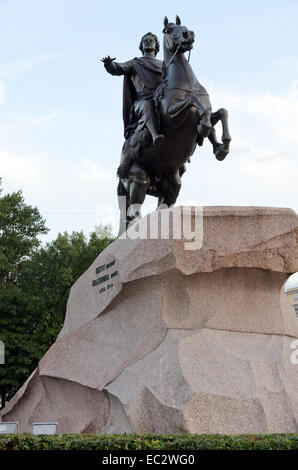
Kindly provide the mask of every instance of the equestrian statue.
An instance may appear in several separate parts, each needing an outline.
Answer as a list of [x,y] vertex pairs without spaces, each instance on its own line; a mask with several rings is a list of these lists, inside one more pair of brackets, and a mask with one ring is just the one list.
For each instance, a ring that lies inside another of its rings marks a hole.
[[[145,34],[141,39],[139,48],[143,55],[123,63],[119,63],[109,56],[102,59],[106,70],[113,75],[124,75],[123,94],[123,115],[125,140],[122,150],[120,165],[117,171],[119,181],[117,190],[120,209],[120,219],[119,236],[123,233],[131,223],[141,217],[141,207],[147,194],[158,197],[158,208],[170,207],[175,204],[181,187],[181,177],[197,145],[202,146],[205,138],[210,140],[216,159],[222,161],[227,156],[231,139],[228,127],[228,114],[224,107],[213,113],[207,91],[198,81],[184,53],[192,50],[195,39],[194,32],[182,25],[180,18],[176,15],[176,23],[171,23],[165,16],[163,34],[163,46],[164,58],[163,62],[156,58],[160,47],[157,35],[150,33]],[[222,125],[222,141],[218,142],[214,126],[220,121]]]

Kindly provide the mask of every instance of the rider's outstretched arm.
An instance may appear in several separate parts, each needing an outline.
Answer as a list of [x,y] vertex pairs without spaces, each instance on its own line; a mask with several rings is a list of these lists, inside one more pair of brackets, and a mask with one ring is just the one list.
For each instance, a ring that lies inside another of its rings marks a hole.
[[116,62],[108,56],[109,57],[107,57],[101,60],[103,61],[106,71],[112,75],[116,75],[118,76],[122,75],[131,74],[133,70],[133,60],[122,63],[118,63]]

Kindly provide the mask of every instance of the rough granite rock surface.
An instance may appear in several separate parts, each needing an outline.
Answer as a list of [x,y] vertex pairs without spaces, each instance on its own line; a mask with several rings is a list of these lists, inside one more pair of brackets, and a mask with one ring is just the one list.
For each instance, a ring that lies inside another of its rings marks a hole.
[[[171,226],[170,239],[132,239],[138,226],[132,227],[127,234],[107,247],[73,286],[70,293],[64,325],[56,341],[41,360],[37,368],[2,412],[2,421],[20,421],[20,432],[31,432],[33,422],[58,421],[60,433],[120,433],[124,432],[197,433],[262,433],[298,431],[298,365],[292,364],[293,341],[298,338],[298,325],[294,310],[283,293],[283,285],[290,275],[298,270],[298,216],[290,209],[218,206],[201,208],[186,207],[163,211],[163,216],[169,216]],[[190,221],[200,242],[186,249],[187,238],[175,239],[174,233],[183,211],[183,221]],[[148,217],[139,222],[139,230],[151,228]]]

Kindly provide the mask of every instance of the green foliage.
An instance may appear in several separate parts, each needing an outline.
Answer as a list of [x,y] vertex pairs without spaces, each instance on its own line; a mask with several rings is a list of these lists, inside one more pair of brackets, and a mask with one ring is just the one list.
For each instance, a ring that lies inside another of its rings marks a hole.
[[[15,282],[16,279],[21,270],[26,259],[40,243],[37,235],[45,234],[48,230],[45,226],[45,221],[41,216],[37,208],[25,204],[21,191],[19,191],[0,197],[0,282],[2,286]],[[0,187],[0,196],[2,191]]]
[[45,226],[45,222],[37,209],[25,204],[21,191],[16,192],[2,196],[2,190],[0,186],[0,339],[5,343],[6,364],[0,366],[0,388],[13,389],[18,387],[28,372],[33,359],[39,356],[40,352],[30,340],[31,326],[31,319],[25,294],[19,286],[19,278],[33,253],[38,247],[40,243],[38,236],[47,233],[48,229]]
[[0,450],[116,450],[298,450],[298,434],[274,434],[252,435],[194,435],[196,434],[184,435],[138,434],[104,435],[106,434],[92,435],[82,435],[34,436],[30,434],[18,434],[16,435],[4,435],[0,436]]
[[41,248],[38,236],[47,232],[44,222],[37,209],[25,204],[21,191],[2,196],[0,187],[0,339],[5,343],[5,364],[0,366],[0,387],[5,387],[9,397],[24,383],[43,355],[55,340],[63,324],[69,290],[80,275],[87,269],[97,256],[112,241],[110,227],[100,225],[87,239],[82,232],[78,232],[59,234],[55,240]]

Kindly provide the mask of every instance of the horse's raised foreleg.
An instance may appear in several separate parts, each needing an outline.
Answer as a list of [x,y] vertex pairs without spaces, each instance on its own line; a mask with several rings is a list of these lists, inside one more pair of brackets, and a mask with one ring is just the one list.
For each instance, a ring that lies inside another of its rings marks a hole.
[[[222,160],[226,157],[229,152],[229,147],[231,139],[228,126],[228,112],[223,107],[217,111],[211,114],[211,120],[212,128],[210,132],[208,137],[213,147],[213,151],[215,155],[218,160]],[[215,131],[214,127],[220,119],[222,126],[223,133],[222,136],[222,143],[218,142],[216,135],[216,131]]]
[[222,142],[225,144],[229,144],[231,140],[231,137],[229,132],[228,119],[228,112],[225,108],[220,108],[219,110],[211,114],[211,122],[212,126],[216,125],[219,120],[221,121],[222,125],[223,134],[222,135]]

